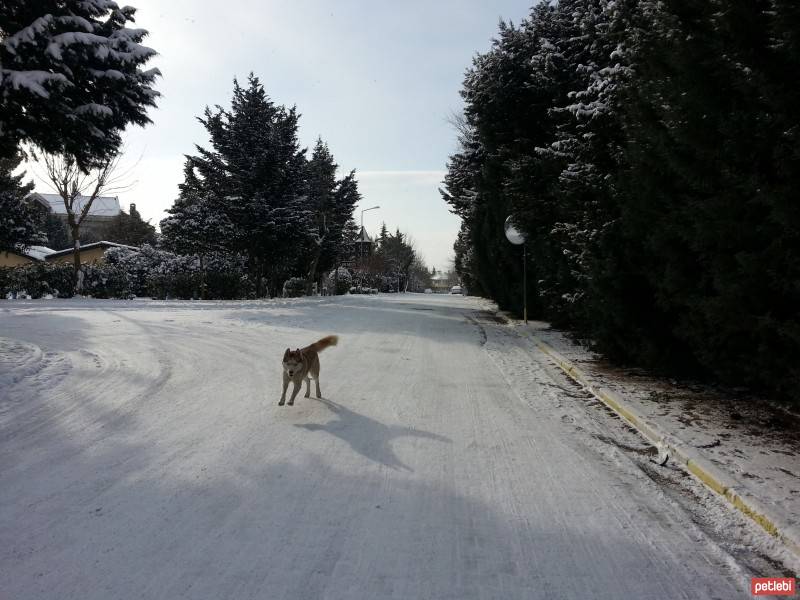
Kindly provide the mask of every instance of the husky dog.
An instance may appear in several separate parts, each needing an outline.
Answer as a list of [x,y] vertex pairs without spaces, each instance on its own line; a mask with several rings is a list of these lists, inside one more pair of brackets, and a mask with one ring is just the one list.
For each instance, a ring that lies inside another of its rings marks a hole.
[[286,400],[286,392],[290,381],[294,383],[293,391],[288,403],[292,406],[304,379],[306,383],[306,398],[310,397],[310,386],[311,378],[315,379],[316,389],[316,398],[322,398],[319,383],[320,362],[318,353],[330,346],[338,344],[338,336],[330,335],[304,348],[292,351],[287,347],[283,359],[283,391],[278,405],[283,406]]

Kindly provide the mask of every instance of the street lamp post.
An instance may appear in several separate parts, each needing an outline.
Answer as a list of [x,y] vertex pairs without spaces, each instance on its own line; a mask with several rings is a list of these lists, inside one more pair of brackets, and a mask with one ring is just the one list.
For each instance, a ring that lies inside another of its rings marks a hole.
[[[362,287],[363,289],[363,241],[359,241],[360,267],[361,273]],[[378,205],[361,210],[361,231],[359,232],[359,236],[364,231],[363,220],[364,211],[365,212],[372,210],[378,209],[381,207]]]
[[523,245],[523,313],[525,325],[528,323],[527,312],[527,252],[526,239],[523,233],[518,230],[514,224],[512,215],[506,219],[504,227],[506,236],[509,242],[515,245]]

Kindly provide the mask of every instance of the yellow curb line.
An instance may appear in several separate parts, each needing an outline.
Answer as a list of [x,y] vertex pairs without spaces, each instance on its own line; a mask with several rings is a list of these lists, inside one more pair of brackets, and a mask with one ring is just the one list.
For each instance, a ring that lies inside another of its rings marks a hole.
[[583,372],[547,344],[530,332],[528,332],[535,345],[550,358],[571,378],[582,385],[599,400],[630,424],[654,445],[661,446],[668,450],[672,456],[709,489],[724,497],[730,504],[772,536],[784,543],[796,556],[800,559],[800,536],[791,534],[776,523],[751,501],[742,498],[731,486],[724,483],[696,458],[692,457],[679,445],[668,443],[666,436],[662,434],[606,391],[595,389]]

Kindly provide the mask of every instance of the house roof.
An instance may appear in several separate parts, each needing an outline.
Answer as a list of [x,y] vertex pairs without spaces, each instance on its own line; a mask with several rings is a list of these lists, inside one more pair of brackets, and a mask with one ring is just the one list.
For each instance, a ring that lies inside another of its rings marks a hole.
[[371,242],[373,241],[367,233],[365,228],[362,226],[361,230],[356,240],[357,242],[368,243],[366,242]]
[[55,252],[53,249],[42,246],[29,246],[23,250],[18,247],[15,249],[9,249],[0,251],[0,253],[11,254],[22,257],[29,258],[36,261],[43,261],[45,257]]
[[[119,215],[121,211],[120,205],[118,197],[112,197],[98,196],[94,200],[88,214],[90,216],[113,217]],[[56,194],[32,193],[31,196],[42,204],[50,209],[53,214],[62,215],[67,215],[62,197]],[[76,198],[75,207],[76,212],[81,210],[88,200],[88,197],[80,195]]]
[[[89,250],[95,248],[106,248],[119,247],[139,251],[138,247],[132,246],[106,241],[93,242],[95,243],[83,244],[79,247],[81,251]],[[55,251],[47,255],[47,258],[71,254],[74,250],[73,248],[68,248],[63,250]]]
[[45,257],[55,252],[56,251],[52,249],[44,246],[29,246],[22,254],[29,257],[40,261],[45,259]]

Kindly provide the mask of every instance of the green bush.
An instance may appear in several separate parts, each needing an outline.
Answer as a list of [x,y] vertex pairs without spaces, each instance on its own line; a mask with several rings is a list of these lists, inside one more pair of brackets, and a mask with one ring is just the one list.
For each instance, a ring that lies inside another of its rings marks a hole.
[[149,276],[147,281],[150,294],[153,298],[160,299],[194,299],[200,297],[200,274],[196,272],[179,271],[177,272],[159,272],[153,273]]
[[84,293],[96,298],[111,298],[128,299],[134,296],[131,285],[131,280],[127,271],[118,265],[108,264],[93,264],[84,266]]
[[307,282],[304,278],[293,277],[285,282],[283,288],[283,297],[300,297],[305,295]]
[[49,294],[59,297],[65,298],[73,296],[74,276],[73,268],[70,264],[54,263],[33,263],[16,267],[6,267],[0,268],[0,297],[5,298],[10,294],[15,295],[21,295],[26,294],[32,298],[40,298]]
[[9,287],[9,281],[11,274],[11,268],[7,267],[2,267],[0,270],[0,299],[5,299],[8,292],[7,291]]
[[222,271],[206,271],[206,294],[207,298],[220,299],[235,299],[248,297],[251,291],[251,286],[247,277],[243,276],[236,272]]
[[63,263],[41,263],[44,268],[43,273],[50,288],[52,294],[60,298],[71,298],[74,294],[74,269],[71,264]]
[[326,280],[326,286],[328,290],[336,295],[342,295],[347,293],[353,284],[353,278],[349,271],[343,267],[338,267],[338,278],[337,275],[337,271],[332,271]]
[[51,293],[51,287],[46,277],[47,267],[44,263],[37,263],[18,267],[15,271],[15,277],[11,280],[15,285],[15,292],[19,294],[25,292],[32,298],[37,299],[43,296]]

